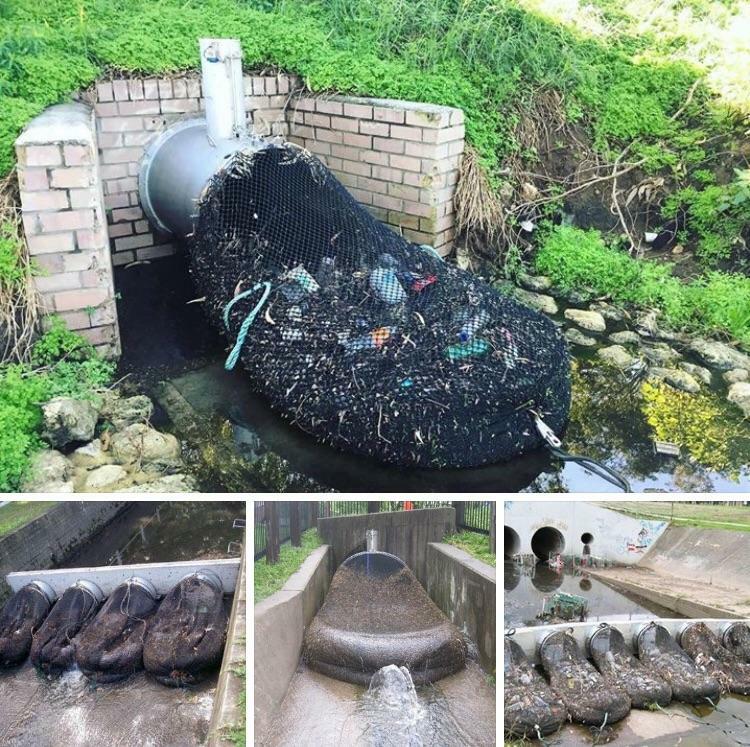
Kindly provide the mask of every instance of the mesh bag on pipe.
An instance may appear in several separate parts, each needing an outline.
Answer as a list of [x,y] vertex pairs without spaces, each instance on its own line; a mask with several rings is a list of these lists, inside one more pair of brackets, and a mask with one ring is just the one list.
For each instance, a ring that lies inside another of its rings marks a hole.
[[74,638],[95,616],[100,604],[99,599],[87,589],[76,585],[67,589],[56,603],[38,631],[34,635],[30,655],[32,664],[46,674],[59,674],[72,666],[75,660]]
[[632,708],[643,709],[655,703],[661,706],[669,705],[672,695],[671,687],[651,669],[634,657],[627,648],[622,632],[608,625],[602,624],[591,637],[589,645],[591,657],[597,669],[607,681],[620,687],[626,691],[631,700]]
[[157,606],[157,600],[149,591],[137,584],[126,582],[116,588],[99,611],[96,617],[77,637],[75,643],[76,663],[86,676],[101,683],[113,682],[122,679],[143,668],[143,646],[147,625]]
[[228,619],[224,606],[222,590],[210,581],[195,574],[180,581],[163,599],[149,624],[143,651],[144,668],[164,684],[174,686],[190,685],[200,681],[212,670],[220,664],[225,641]]
[[52,606],[46,595],[30,583],[25,586],[9,598],[0,612],[0,667],[6,667],[18,665],[24,661],[28,655],[31,648],[33,635],[48,614]]
[[687,652],[697,665],[718,681],[724,691],[730,692],[742,695],[750,695],[750,665],[742,660],[736,655],[722,646],[719,637],[709,629],[707,625],[701,622],[691,624],[684,629],[680,636],[680,645]]
[[750,662],[750,626],[743,622],[735,622],[728,625],[723,634],[722,639],[723,646],[736,655],[743,661]]
[[689,704],[706,704],[709,700],[714,701],[720,697],[721,688],[718,682],[702,667],[697,665],[677,643],[664,626],[651,622],[647,627],[639,632],[636,639],[638,657],[652,668],[671,686],[674,699]]
[[545,638],[540,648],[540,655],[543,667],[549,679],[552,689],[565,705],[573,721],[585,724],[600,726],[616,722],[627,716],[631,708],[631,701],[624,689],[604,679],[582,653],[575,639],[565,631],[552,633]]
[[561,727],[567,717],[567,711],[560,698],[555,695],[542,677],[533,666],[520,646],[514,641],[506,636],[504,646],[504,728],[507,735],[515,737],[533,738],[553,733]]
[[270,144],[260,151],[235,153],[207,185],[201,197],[190,248],[192,274],[211,319],[226,333],[247,372],[250,386],[264,395],[281,415],[322,442],[391,463],[432,467],[472,466],[506,460],[542,445],[529,410],[534,408],[557,433],[567,422],[570,400],[569,363],[565,343],[550,319],[505,297],[473,275],[443,262],[431,248],[410,243],[373,218],[314,156],[292,144]]

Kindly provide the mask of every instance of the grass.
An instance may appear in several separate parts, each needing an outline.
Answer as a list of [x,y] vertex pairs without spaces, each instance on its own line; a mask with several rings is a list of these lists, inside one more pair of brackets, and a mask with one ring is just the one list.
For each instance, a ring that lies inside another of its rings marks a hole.
[[279,562],[273,565],[266,562],[265,557],[254,562],[254,603],[259,602],[282,588],[290,576],[296,571],[311,552],[322,544],[316,529],[312,528],[302,533],[301,538],[301,547],[294,547],[287,543],[281,546]]
[[481,561],[493,566],[496,566],[496,554],[489,551],[489,536],[481,533],[464,530],[451,535],[444,537],[443,541],[459,548],[463,550]]
[[241,665],[232,672],[242,680],[243,686],[239,696],[237,704],[242,715],[240,722],[229,729],[228,734],[228,739],[237,747],[245,747],[246,743],[246,701],[247,694],[246,683],[246,663]]
[[733,502],[728,505],[722,503],[712,502],[691,503],[683,501],[645,501],[643,502],[613,502],[599,503],[600,506],[641,518],[669,521],[676,526],[684,526],[743,531],[750,531],[750,506],[745,506],[738,502]]
[[13,501],[4,506],[0,507],[0,537],[8,534],[27,524],[45,513],[58,503],[55,501]]

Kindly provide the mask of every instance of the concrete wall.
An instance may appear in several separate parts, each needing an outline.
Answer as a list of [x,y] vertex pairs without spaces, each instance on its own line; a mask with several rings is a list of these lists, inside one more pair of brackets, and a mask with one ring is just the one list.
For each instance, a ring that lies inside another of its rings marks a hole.
[[580,555],[583,548],[582,535],[587,532],[594,536],[590,544],[592,555],[618,563],[634,564],[640,561],[667,527],[667,522],[636,519],[591,503],[563,501],[528,502],[524,501],[505,501],[504,506],[504,527],[510,527],[518,536],[519,544],[518,553],[525,555],[532,555],[531,540],[537,530],[551,526],[562,534],[564,541],[564,555]]
[[13,571],[46,569],[59,562],[107,524],[117,513],[126,507],[126,502],[65,501],[51,508],[48,512],[0,539],[0,594],[7,589],[4,578],[7,574]]
[[404,560],[424,587],[427,576],[427,547],[429,542],[441,542],[444,536],[455,531],[455,510],[449,507],[317,519],[318,533],[332,550],[335,569],[350,555],[366,549],[365,533],[367,529],[376,529],[379,533],[379,550],[391,553]]
[[280,706],[299,663],[305,629],[322,605],[333,574],[330,548],[325,545],[312,552],[296,573],[292,575],[281,590],[255,605],[254,616],[254,720],[256,743],[260,743]]
[[456,626],[476,643],[482,667],[488,672],[494,674],[496,665],[496,570],[460,549],[444,543],[429,543],[427,550],[427,572],[426,589],[431,598]]

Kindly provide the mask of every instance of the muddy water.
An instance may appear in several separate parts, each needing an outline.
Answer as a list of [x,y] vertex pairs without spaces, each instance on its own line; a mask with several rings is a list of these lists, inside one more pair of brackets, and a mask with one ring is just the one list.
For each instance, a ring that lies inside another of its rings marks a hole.
[[416,688],[418,707],[409,711],[416,720],[409,725],[411,740],[406,742],[395,727],[399,722],[398,717],[392,717],[392,729],[384,728],[384,709],[367,696],[366,688],[332,679],[307,669],[302,663],[291,683],[278,715],[264,739],[255,743],[268,747],[336,747],[397,747],[434,744],[446,747],[488,747],[495,744],[495,689],[487,684],[484,673],[473,661],[461,672],[430,685]]
[[588,603],[589,616],[587,620],[594,622],[600,617],[609,621],[663,617],[676,618],[680,615],[633,595],[626,595],[611,588],[591,577],[581,569],[572,570],[568,568],[558,571],[542,563],[522,565],[510,562],[504,562],[504,623],[506,627],[532,626],[544,624],[535,617],[542,611],[544,600],[557,592],[564,592],[584,597]]

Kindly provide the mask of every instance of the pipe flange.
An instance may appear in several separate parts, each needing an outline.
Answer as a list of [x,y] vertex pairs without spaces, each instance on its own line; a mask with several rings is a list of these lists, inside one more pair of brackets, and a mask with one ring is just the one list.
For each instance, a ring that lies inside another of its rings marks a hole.
[[586,634],[585,643],[586,652],[589,658],[591,657],[591,646],[596,636],[600,634],[605,630],[613,628],[614,627],[605,622],[603,622],[594,627]]
[[681,624],[675,635],[675,638],[679,646],[682,647],[682,638],[685,632],[699,623],[694,622],[690,621]]
[[154,585],[149,580],[142,577],[134,576],[129,578],[126,583],[144,589],[155,601],[159,595]]
[[721,643],[724,647],[728,647],[728,640],[731,633],[737,628],[741,626],[748,627],[748,623],[743,620],[732,621],[724,622],[720,627],[719,632]]
[[180,582],[193,577],[197,578],[208,583],[218,591],[224,593],[223,585],[221,579],[213,571],[206,569],[201,569],[193,573],[187,574],[180,579]]
[[28,585],[43,595],[48,601],[50,605],[54,604],[57,599],[57,595],[51,585],[45,581],[41,580],[36,580],[29,583]]
[[73,588],[81,589],[93,596],[99,604],[105,599],[105,595],[101,588],[94,582],[86,579],[79,579],[73,584]]

